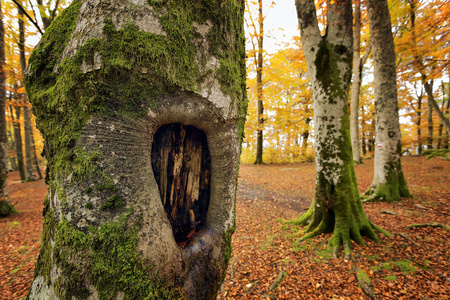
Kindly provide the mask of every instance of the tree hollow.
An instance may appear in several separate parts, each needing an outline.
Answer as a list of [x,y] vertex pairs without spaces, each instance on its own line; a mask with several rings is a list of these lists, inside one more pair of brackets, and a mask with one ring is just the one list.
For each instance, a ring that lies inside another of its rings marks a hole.
[[188,126],[178,123],[161,126],[154,136],[152,147],[152,166],[155,178],[159,188],[162,203],[173,230],[174,238],[177,243],[182,243],[189,240],[192,235],[206,224],[206,217],[209,205],[210,193],[211,160],[205,133],[193,126]]

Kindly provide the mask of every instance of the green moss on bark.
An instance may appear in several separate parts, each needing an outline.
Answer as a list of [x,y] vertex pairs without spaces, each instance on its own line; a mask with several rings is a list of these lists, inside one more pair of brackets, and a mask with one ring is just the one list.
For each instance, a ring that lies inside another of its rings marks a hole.
[[0,201],[0,217],[6,217],[10,215],[13,211],[11,204],[7,201],[4,200]]
[[[81,232],[64,219],[59,223],[51,211],[46,207],[46,212],[43,239],[35,275],[42,274],[46,279],[48,284],[52,283],[58,296],[62,299],[72,299],[73,295],[78,299],[87,299],[91,294],[89,287],[84,285],[88,282],[96,289],[99,299],[114,299],[119,292],[124,292],[125,299],[181,299],[180,291],[170,286],[164,286],[163,281],[152,274],[151,268],[142,261],[137,250],[139,225],[139,218],[133,216],[132,209],[120,216],[117,222],[109,222],[96,228],[91,227],[88,232]],[[61,276],[51,277],[51,269],[55,266],[61,270]]]
[[[109,118],[120,116],[140,118],[148,114],[147,108],[156,107],[160,95],[183,91],[199,93],[202,81],[213,72],[206,68],[207,59],[211,54],[221,63],[216,75],[223,92],[230,96],[234,105],[238,105],[239,131],[242,137],[247,105],[245,94],[245,67],[244,34],[242,20],[244,6],[233,0],[192,2],[186,1],[148,1],[160,15],[159,21],[166,35],[143,32],[132,22],[118,30],[110,20],[104,20],[103,36],[89,40],[70,57],[62,58],[63,52],[68,43],[75,28],[81,3],[75,0],[51,25],[30,57],[29,68],[25,81],[30,100],[34,106],[38,126],[45,139],[44,155],[48,161],[46,182],[50,184],[50,197],[58,193],[59,182],[72,174],[70,184],[87,179],[94,183],[90,192],[101,192],[108,199],[100,204],[102,209],[110,209],[123,206],[123,202],[112,179],[100,167],[101,153],[96,150],[87,152],[76,145],[88,120],[94,115]],[[122,290],[128,299],[178,298],[178,292],[164,286],[155,278],[150,275],[150,267],[140,260],[136,249],[140,224],[129,214],[122,215],[118,222],[109,222],[86,232],[81,231],[65,219],[58,221],[46,200],[43,238],[35,276],[43,275],[49,283],[52,266],[58,266],[65,276],[53,283],[56,293],[63,299],[71,299],[72,294],[85,299],[89,294],[89,288],[83,285],[89,282],[98,290],[100,299],[110,299]],[[205,56],[199,56],[196,41],[200,37],[194,23],[205,25],[213,24],[208,32]],[[228,261],[231,251],[231,232],[228,232],[226,243]],[[93,208],[89,201],[86,208]],[[100,58],[101,66],[96,64]]]
[[399,156],[398,160],[391,162],[387,163],[384,167],[385,181],[377,183],[376,185],[372,184],[372,185],[365,193],[365,201],[369,202],[380,201],[385,201],[389,202],[400,201],[402,197],[408,198],[412,198],[412,196],[408,189],[406,181],[402,170],[400,157],[401,149],[401,144],[399,141],[397,149]]
[[[358,190],[350,140],[350,125],[348,108],[347,104],[343,106],[342,114],[318,116],[317,130],[328,133],[326,138],[316,137],[316,157],[319,167],[316,180],[316,190],[314,199],[309,209],[305,214],[294,220],[283,222],[293,224],[306,226],[300,241],[325,233],[333,233],[328,245],[333,248],[334,256],[337,256],[339,249],[343,244],[345,256],[349,257],[351,250],[351,239],[361,245],[365,244],[362,236],[364,235],[374,240],[380,241],[373,230],[385,231],[377,227],[369,221],[363,209]],[[346,47],[339,45],[332,45],[324,39],[320,43],[315,62],[317,73],[315,79],[325,95],[321,101],[327,101],[328,105],[339,105],[347,102],[351,71],[350,67],[342,75],[338,63],[344,63],[351,66],[351,52]],[[336,115],[342,115],[340,121],[336,122]]]
[[[50,173],[48,179],[54,179],[55,173],[67,173],[77,165],[72,163],[75,157],[74,147],[88,118],[93,114],[111,117],[118,115],[126,115],[138,118],[143,116],[147,113],[143,106],[154,107],[162,93],[181,90],[199,92],[201,83],[211,71],[205,71],[206,60],[212,53],[219,60],[220,66],[217,76],[223,92],[231,97],[233,103],[237,102],[240,120],[245,120],[247,103],[242,94],[245,89],[244,37],[242,23],[242,5],[238,5],[233,1],[214,1],[202,3],[181,1],[173,1],[162,4],[156,0],[148,2],[160,13],[160,23],[166,34],[161,35],[140,31],[138,27],[131,23],[118,31],[110,20],[104,20],[103,37],[89,40],[78,50],[74,56],[60,61],[64,49],[68,43],[75,26],[80,5],[80,1],[75,1],[52,24],[43,37],[41,42],[31,56],[29,61],[30,69],[25,80],[27,91],[36,113],[38,126],[46,141],[44,153],[48,161]],[[199,37],[193,22],[205,24],[208,20],[213,23],[208,35],[208,48],[211,53],[207,53],[198,61],[195,40]],[[83,73],[81,65],[94,65],[95,56],[101,59],[101,67]],[[230,40],[237,40],[237,49],[230,49]],[[224,5],[229,13],[223,14]]]

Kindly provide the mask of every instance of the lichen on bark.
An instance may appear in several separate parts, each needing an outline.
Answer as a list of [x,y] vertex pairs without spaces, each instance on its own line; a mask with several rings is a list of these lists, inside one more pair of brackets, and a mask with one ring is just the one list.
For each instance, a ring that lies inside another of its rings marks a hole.
[[316,19],[314,2],[310,0],[296,0],[303,46],[312,85],[314,104],[315,142],[316,164],[316,189],[314,198],[308,211],[297,219],[282,222],[306,226],[300,241],[309,238],[325,233],[334,233],[328,242],[336,257],[342,244],[347,258],[351,251],[351,239],[361,245],[365,244],[362,236],[366,236],[374,240],[379,241],[374,230],[384,231],[370,222],[363,209],[357,186],[349,130],[349,121],[348,98],[352,65],[352,23],[351,4],[349,0],[330,3],[327,16],[328,24],[326,36],[321,36]]
[[375,120],[376,136],[376,143],[374,165],[374,177],[371,186],[366,193],[367,196],[366,201],[400,201],[402,197],[411,198],[401,167],[401,134],[399,121],[396,76],[395,50],[387,1],[374,1],[370,0],[367,4],[371,37],[371,41],[374,65]]
[[[247,104],[245,96],[245,63],[243,21],[243,3],[234,1],[128,1],[110,0],[99,2],[75,0],[51,25],[30,57],[25,84],[37,117],[37,124],[45,139],[45,156],[48,161],[46,181],[50,186],[46,204],[42,246],[29,299],[109,298],[144,299],[179,297],[214,299],[224,275],[231,250],[231,237],[235,224],[235,194],[239,155]],[[195,235],[185,249],[177,246],[161,202],[151,165],[152,138],[159,127],[169,123],[192,125],[205,132],[211,153],[211,194],[205,227]]]

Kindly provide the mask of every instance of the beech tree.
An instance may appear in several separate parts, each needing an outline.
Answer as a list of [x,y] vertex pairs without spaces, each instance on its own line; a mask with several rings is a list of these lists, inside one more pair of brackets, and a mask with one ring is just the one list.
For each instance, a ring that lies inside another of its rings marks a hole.
[[46,178],[49,188],[44,210],[44,226],[40,251],[28,299],[214,299],[224,277],[231,252],[231,236],[235,227],[235,197],[239,157],[247,106],[245,82],[245,45],[243,25],[244,1],[157,1],[75,0],[46,30],[41,41],[30,57],[25,80],[27,91],[35,112],[37,125],[45,139],[44,155],[48,161]]
[[334,248],[334,255],[337,256],[340,246],[344,246],[346,257],[351,253],[351,239],[364,246],[363,234],[374,240],[379,241],[374,229],[383,230],[374,225],[368,218],[363,209],[358,190],[353,162],[349,128],[348,98],[352,68],[352,5],[351,0],[340,0],[333,2],[328,2],[326,34],[322,36],[317,21],[315,5],[313,0],[296,0],[296,5],[301,34],[301,39],[311,82],[314,105],[314,121],[316,164],[316,189],[314,198],[308,211],[297,219],[289,222],[294,224],[307,225],[305,230],[306,234],[301,239],[310,238],[323,233],[334,232],[328,244]]
[[4,217],[8,216],[12,212],[13,208],[9,201],[8,194],[7,184],[8,166],[7,145],[6,122],[5,108],[6,96],[6,84],[5,61],[5,49],[4,30],[2,8],[2,4],[1,0],[0,1],[0,217]]
[[356,0],[354,5],[355,9],[354,14],[353,49],[353,77],[351,90],[350,121],[350,131],[352,144],[353,160],[357,163],[362,163],[361,155],[359,131],[359,120],[358,118],[359,114],[360,92],[362,77],[362,69],[371,51],[370,44],[367,47],[362,58],[360,54],[361,48],[361,4],[360,0]]
[[411,197],[401,167],[401,137],[399,121],[396,79],[395,51],[387,0],[367,0],[374,69],[375,111],[376,141],[374,167],[374,176],[370,189],[365,193],[369,196],[368,200],[400,201],[402,197]]

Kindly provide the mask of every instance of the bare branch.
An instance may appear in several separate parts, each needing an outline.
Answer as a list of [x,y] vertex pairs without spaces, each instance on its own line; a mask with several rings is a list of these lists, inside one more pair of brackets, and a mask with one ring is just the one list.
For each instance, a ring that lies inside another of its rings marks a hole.
[[39,26],[26,11],[20,3],[15,0],[11,0],[17,5],[18,9],[22,10],[22,11],[30,21],[36,28],[41,34],[42,35],[44,34]]

